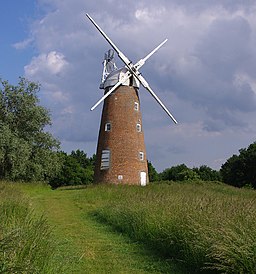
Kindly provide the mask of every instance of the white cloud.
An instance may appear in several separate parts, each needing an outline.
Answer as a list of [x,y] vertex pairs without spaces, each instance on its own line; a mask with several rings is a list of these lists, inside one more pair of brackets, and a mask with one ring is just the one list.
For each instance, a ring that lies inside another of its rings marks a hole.
[[38,0],[45,9],[45,16],[35,21],[31,27],[31,34],[38,53],[25,68],[26,76],[42,84],[41,96],[43,103],[53,111],[53,131],[69,148],[73,145],[73,149],[84,144],[84,150],[92,151],[96,146],[101,107],[92,112],[88,110],[102,95],[102,91],[98,89],[102,68],[101,64],[104,53],[110,47],[84,15],[87,11],[131,60],[136,61],[148,53],[165,38],[170,39],[157,53],[150,58],[142,69],[142,73],[156,92],[181,124],[177,127],[171,124],[166,115],[150,96],[141,87],[140,91],[143,108],[144,127],[150,160],[160,169],[179,162],[184,162],[190,165],[207,164],[216,167],[219,160],[230,156],[240,148],[248,145],[255,137],[256,100],[255,96],[256,62],[256,34],[255,3],[250,1],[217,1],[204,0],[192,1],[160,0],[124,1],[110,0],[106,1]]
[[33,42],[33,38],[28,38],[24,40],[16,43],[12,45],[14,46],[13,47],[19,50],[21,50],[26,48],[32,44]]
[[34,57],[29,65],[25,66],[25,73],[30,77],[31,77],[43,71],[51,74],[55,74],[55,75],[63,71],[63,70],[68,64],[68,63],[65,59],[64,55],[55,51],[51,51],[48,53],[43,53],[36,57]]
[[161,18],[163,16],[166,14],[166,11],[164,7],[162,7],[157,9],[153,8],[154,9],[150,9],[143,7],[145,8],[138,8],[134,13],[135,18],[139,20],[140,21],[139,23],[143,22],[149,24],[149,23],[153,24],[157,22],[161,22],[162,21]]
[[251,77],[251,76],[247,74],[242,72],[239,72],[234,75],[233,82],[234,86],[238,87],[236,88],[241,88],[245,85],[249,85],[252,90],[255,94],[256,96],[256,79]]

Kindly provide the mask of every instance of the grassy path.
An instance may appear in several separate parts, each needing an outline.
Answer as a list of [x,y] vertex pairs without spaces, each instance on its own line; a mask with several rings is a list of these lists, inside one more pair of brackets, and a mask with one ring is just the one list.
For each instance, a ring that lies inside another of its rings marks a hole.
[[175,265],[171,265],[153,255],[141,245],[130,240],[125,236],[112,231],[110,227],[100,223],[95,220],[92,215],[92,211],[103,205],[111,198],[107,192],[91,187],[85,189],[75,190],[50,190],[48,187],[40,185],[25,185],[20,186],[23,191],[30,197],[33,205],[37,212],[44,212],[51,225],[54,225],[54,233],[58,243],[58,250],[55,258],[61,261],[65,264],[64,273],[149,273],[173,273],[177,274],[182,273]]

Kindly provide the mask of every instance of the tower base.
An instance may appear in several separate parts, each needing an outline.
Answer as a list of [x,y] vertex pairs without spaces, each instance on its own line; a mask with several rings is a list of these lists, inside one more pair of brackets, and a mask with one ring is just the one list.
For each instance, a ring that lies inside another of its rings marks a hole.
[[[146,185],[148,182],[148,171],[145,146],[144,139],[144,135],[142,127],[142,119],[140,109],[140,103],[137,89],[132,86],[121,86],[105,99],[102,114],[97,148],[94,181],[96,183],[132,184],[135,185]],[[104,91],[107,92],[108,88]]]

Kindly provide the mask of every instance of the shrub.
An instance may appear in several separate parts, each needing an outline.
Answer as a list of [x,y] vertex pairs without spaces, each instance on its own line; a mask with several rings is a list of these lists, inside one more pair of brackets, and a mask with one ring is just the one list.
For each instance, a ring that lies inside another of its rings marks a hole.
[[255,169],[256,163],[256,142],[250,144],[247,149],[239,149],[239,155],[234,155],[227,160],[222,166],[220,171],[224,182],[225,183],[238,187],[242,187],[246,185],[250,185],[254,188],[256,188],[256,167]]
[[94,166],[95,156],[88,158],[86,154],[82,151],[78,150],[76,151],[72,151],[70,155],[66,154],[67,153],[62,152],[58,154],[62,160],[63,164],[62,168],[60,172],[56,177],[51,179],[49,182],[52,188],[57,188],[61,186],[66,186],[85,185],[89,184],[93,182],[94,170]]

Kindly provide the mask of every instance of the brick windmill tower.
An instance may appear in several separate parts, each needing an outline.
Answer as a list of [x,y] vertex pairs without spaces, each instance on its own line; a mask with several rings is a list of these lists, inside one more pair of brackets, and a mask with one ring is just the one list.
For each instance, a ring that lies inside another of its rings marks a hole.
[[[86,14],[89,19],[109,43],[113,49],[108,51],[105,55],[102,81],[100,88],[104,89],[104,95],[91,109],[95,109],[104,100],[97,148],[94,181],[98,183],[132,184],[145,186],[148,182],[148,171],[145,147],[139,96],[138,92],[140,83],[147,89],[154,98],[175,123],[178,123],[173,116],[155,94],[139,71],[149,57],[159,49],[167,40],[164,41],[144,58],[133,64],[117,47],[89,15]],[[115,50],[125,66],[118,70],[113,60]]]

